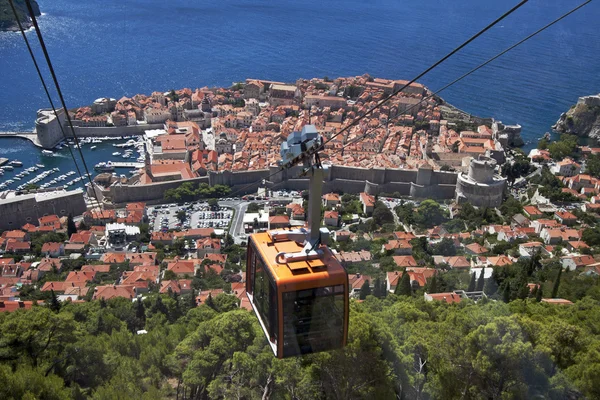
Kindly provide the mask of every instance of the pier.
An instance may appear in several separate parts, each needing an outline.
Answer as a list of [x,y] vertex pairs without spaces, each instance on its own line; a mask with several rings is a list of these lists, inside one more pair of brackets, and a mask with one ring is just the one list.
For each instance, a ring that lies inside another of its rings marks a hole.
[[136,162],[112,162],[110,163],[113,167],[118,168],[134,168],[138,169],[144,167],[144,163]]
[[10,132],[6,131],[4,132],[0,132],[0,138],[3,137],[18,137],[23,138],[29,140],[37,147],[42,147],[38,139],[37,134],[36,132]]

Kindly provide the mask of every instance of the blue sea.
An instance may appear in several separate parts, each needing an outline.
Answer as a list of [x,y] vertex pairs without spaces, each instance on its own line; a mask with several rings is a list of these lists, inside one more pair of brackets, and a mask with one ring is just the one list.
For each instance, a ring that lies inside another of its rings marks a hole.
[[[387,0],[357,1],[223,0],[219,1],[165,0],[105,0],[101,1],[39,0],[42,16],[38,18],[69,108],[88,104],[98,97],[118,97],[183,87],[226,86],[250,77],[293,82],[298,78],[352,76],[366,73],[383,78],[410,79],[517,3],[517,0]],[[468,112],[523,125],[523,137],[530,147],[580,96],[600,92],[600,3],[593,2],[580,11],[442,93],[447,101]],[[575,0],[532,0],[519,10],[420,81],[435,90],[577,5]],[[0,130],[32,130],[36,109],[49,106],[20,33],[0,33]],[[0,139],[0,157],[21,141],[15,139]],[[43,65],[43,57],[34,32],[28,32],[39,60]],[[24,141],[22,147],[34,150]]]

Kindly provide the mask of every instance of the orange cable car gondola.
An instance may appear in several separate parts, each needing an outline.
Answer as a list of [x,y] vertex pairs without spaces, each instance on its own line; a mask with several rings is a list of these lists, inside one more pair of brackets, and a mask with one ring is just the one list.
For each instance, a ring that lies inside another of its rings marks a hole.
[[[252,234],[248,242],[246,272],[246,289],[249,300],[275,356],[281,358],[337,349],[346,346],[348,331],[349,297],[348,274],[327,246],[330,231],[320,227],[321,199],[323,172],[316,152],[323,143],[314,126],[306,125],[301,132],[293,132],[282,146],[282,158],[290,160],[282,166],[286,168],[303,160],[310,177],[308,229],[290,230],[281,230]],[[314,154],[316,162],[311,162]]]

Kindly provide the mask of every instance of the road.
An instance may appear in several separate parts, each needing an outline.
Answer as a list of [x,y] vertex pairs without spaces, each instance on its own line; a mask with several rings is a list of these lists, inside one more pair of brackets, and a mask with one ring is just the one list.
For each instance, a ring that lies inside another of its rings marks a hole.
[[233,237],[236,244],[240,244],[246,238],[239,236],[243,233],[242,229],[243,221],[243,217],[245,213],[250,202],[248,201],[244,201],[240,202],[236,201],[220,201],[219,205],[233,208],[234,214],[231,224],[229,232],[232,237]]
[[255,203],[261,205],[263,205],[272,201],[277,201],[281,200],[290,201],[294,199],[290,197],[275,197],[268,200],[255,200],[249,201],[243,200],[239,201],[231,200],[225,200],[219,201],[219,206],[229,207],[234,209],[235,213],[233,217],[229,231],[229,234],[233,237],[236,244],[247,241],[247,237],[243,231],[243,218],[250,203]]

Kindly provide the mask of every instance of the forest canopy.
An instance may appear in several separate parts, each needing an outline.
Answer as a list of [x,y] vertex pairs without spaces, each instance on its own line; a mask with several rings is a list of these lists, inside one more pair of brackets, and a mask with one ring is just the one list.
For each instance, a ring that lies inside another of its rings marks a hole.
[[[391,294],[381,300],[369,295],[363,302],[351,301],[348,347],[341,350],[282,360],[275,359],[253,314],[238,307],[234,297],[223,294],[196,308],[185,296],[149,296],[139,303],[123,299],[63,305],[57,313],[44,306],[34,306],[31,310],[0,314],[0,399],[36,398],[53,399],[85,398],[104,399],[130,398],[141,399],[179,398],[184,399],[411,399],[600,398],[599,372],[600,368],[600,303],[588,296],[569,307],[536,302],[533,298],[508,302],[485,300],[475,303],[467,300],[453,305]],[[147,333],[137,334],[143,328]]]

